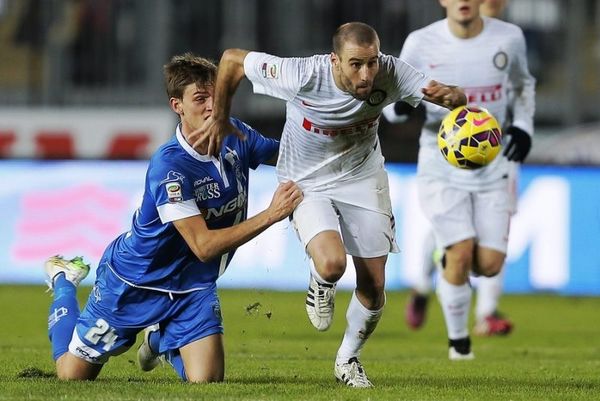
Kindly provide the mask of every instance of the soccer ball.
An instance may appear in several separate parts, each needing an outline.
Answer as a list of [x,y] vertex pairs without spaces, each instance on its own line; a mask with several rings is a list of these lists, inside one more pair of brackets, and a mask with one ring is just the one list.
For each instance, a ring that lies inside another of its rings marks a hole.
[[439,149],[444,157],[451,165],[464,169],[477,169],[487,165],[494,160],[501,148],[502,133],[499,124],[492,114],[484,108],[476,106],[460,106],[447,114],[444,118],[439,129],[437,140]]

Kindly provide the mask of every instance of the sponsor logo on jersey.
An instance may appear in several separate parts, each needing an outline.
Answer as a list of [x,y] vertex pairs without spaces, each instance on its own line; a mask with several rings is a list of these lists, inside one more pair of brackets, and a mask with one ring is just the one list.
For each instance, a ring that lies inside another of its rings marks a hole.
[[504,70],[507,67],[508,63],[508,54],[502,51],[500,51],[494,55],[493,59],[493,63],[496,68],[500,70]]
[[204,212],[202,213],[206,220],[213,218],[219,218],[225,215],[230,213],[235,212],[245,206],[247,200],[247,196],[246,191],[238,194],[235,198],[217,208],[213,207],[202,211]]
[[468,100],[468,104],[478,104],[497,101],[502,98],[502,84],[495,85],[479,87],[462,87],[466,95]]
[[211,176],[207,176],[197,180],[193,182],[194,187],[204,184],[208,182],[214,181],[214,180]]
[[384,101],[388,94],[384,91],[379,89],[374,89],[371,93],[368,99],[367,98],[367,103],[372,106],[376,106],[380,104]]
[[179,181],[179,182],[183,183],[185,179],[184,175],[178,172],[171,170],[167,173],[167,174],[166,178],[161,181],[160,184],[163,184],[169,182],[175,182]]
[[263,63],[261,69],[263,77],[267,79],[278,79],[279,75],[279,68],[277,64],[273,63]]
[[181,185],[177,182],[166,182],[165,186],[167,193],[168,201],[171,203],[181,202],[183,201]]
[[195,189],[194,192],[196,202],[205,201],[211,199],[218,198],[221,196],[221,192],[220,187],[218,182],[210,182],[200,187]]
[[361,121],[352,125],[340,127],[325,127],[316,125],[309,120],[304,118],[302,126],[307,131],[331,137],[335,137],[339,135],[359,134],[364,133],[370,129],[378,127],[379,115],[374,118]]

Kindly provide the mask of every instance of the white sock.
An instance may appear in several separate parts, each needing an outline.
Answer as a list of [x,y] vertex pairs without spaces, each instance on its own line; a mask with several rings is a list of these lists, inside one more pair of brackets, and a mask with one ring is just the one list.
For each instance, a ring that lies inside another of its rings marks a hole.
[[318,283],[332,285],[336,284],[336,282],[331,282],[324,279],[321,276],[316,269],[314,265],[314,263],[311,258],[310,263],[310,268],[311,274],[315,279]]
[[475,314],[477,320],[481,320],[497,311],[499,301],[503,288],[503,273],[504,269],[502,269],[499,274],[493,277],[479,277],[477,285],[477,294]]
[[445,320],[449,339],[460,339],[468,336],[468,320],[472,294],[472,290],[468,283],[461,285],[454,285],[449,282],[441,274],[437,284],[437,293],[443,312]]
[[414,290],[421,295],[425,295],[429,294],[432,288],[432,276],[435,270],[435,265],[433,259],[433,255],[436,249],[436,243],[433,231],[430,231],[426,236],[423,248],[423,262],[421,266],[419,266],[418,275],[414,283]]
[[336,358],[336,363],[347,363],[350,358],[355,357],[359,357],[362,348],[369,337],[376,327],[383,312],[384,306],[377,310],[370,310],[363,306],[358,299],[354,290],[346,313],[347,325],[342,342],[338,350]]

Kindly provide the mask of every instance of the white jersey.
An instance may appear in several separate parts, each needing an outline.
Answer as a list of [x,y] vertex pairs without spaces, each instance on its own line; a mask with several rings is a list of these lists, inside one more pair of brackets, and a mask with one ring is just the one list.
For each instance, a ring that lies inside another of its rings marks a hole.
[[[416,106],[423,97],[421,90],[429,82],[429,78],[397,58],[389,55],[379,55],[380,69],[374,80],[372,93],[366,101],[358,100],[340,89],[335,84],[329,55],[319,55],[303,58],[282,58],[263,53],[251,52],[246,56],[244,63],[245,74],[252,83],[254,92],[286,100],[286,122],[283,130],[277,167],[277,174],[280,181],[294,180],[304,190],[326,188],[329,184],[364,178],[380,169],[383,161],[377,134],[379,119],[384,106],[402,100]],[[368,157],[377,151],[378,157]],[[365,163],[376,159],[377,163]]]
[[[515,97],[512,101],[513,117],[512,124],[533,135],[533,118],[535,106],[535,80],[529,73],[526,56],[526,47],[522,30],[515,25],[493,18],[483,17],[484,28],[478,36],[467,39],[458,38],[451,33],[446,19],[434,23],[410,34],[406,40],[400,55],[403,60],[437,80],[445,83],[462,87],[468,97],[468,104],[478,105],[487,108],[503,127],[506,118],[509,102],[507,90],[511,88]],[[452,166],[444,160],[437,146],[437,133],[442,119],[449,111],[427,102],[426,107],[426,119],[420,139],[418,174],[422,176],[434,176],[444,179],[451,184],[470,191],[498,188],[503,185],[502,179],[508,175],[510,162],[504,156],[499,156],[488,166],[475,170],[462,170]]]

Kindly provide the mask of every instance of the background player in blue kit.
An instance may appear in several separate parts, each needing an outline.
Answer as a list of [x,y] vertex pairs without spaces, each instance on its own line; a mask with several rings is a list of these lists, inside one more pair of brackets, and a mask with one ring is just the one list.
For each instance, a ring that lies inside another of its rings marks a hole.
[[76,287],[90,270],[80,257],[68,260],[57,256],[49,259],[45,266],[54,295],[48,322],[49,334],[59,379],[94,380],[109,357],[122,353],[135,343],[137,332],[152,325],[156,330],[146,330],[145,340],[137,354],[142,369],[148,370],[156,366],[159,354],[164,354],[182,378],[192,382],[222,381],[224,376],[223,330],[215,281],[225,270],[237,247],[253,238],[270,226],[288,216],[302,199],[302,191],[291,181],[280,184],[268,208],[247,220],[248,169],[275,158],[279,145],[276,140],[266,138],[243,122],[233,118],[230,123],[247,137],[243,142],[235,134],[224,138],[218,157],[211,156],[200,148],[193,149],[185,138],[211,115],[216,66],[207,60],[188,53],[174,58],[163,68],[171,109],[181,117],[174,136],[153,155],[148,167],[142,204],[133,217],[131,230],[117,237],[107,248],[98,266],[95,285],[86,305],[80,315],[76,297]]

